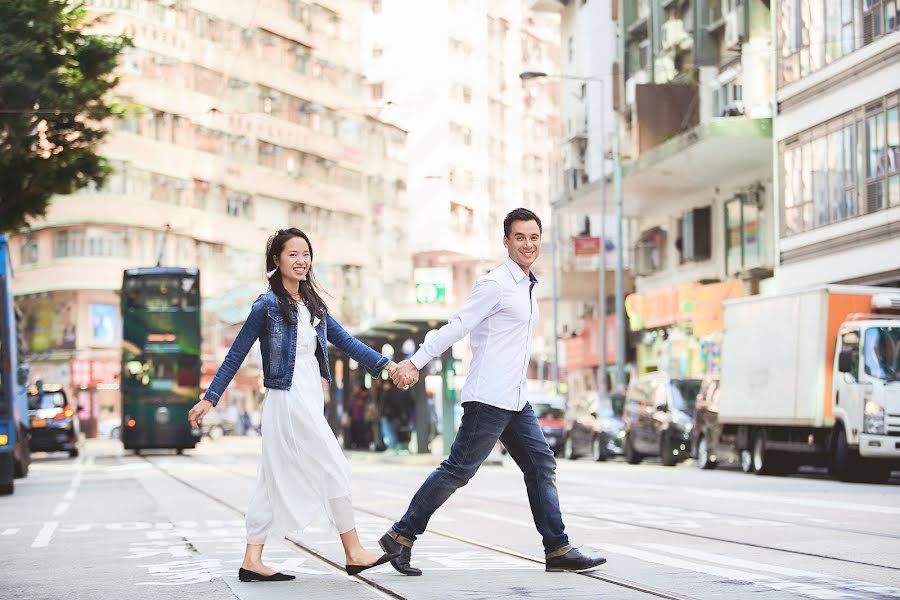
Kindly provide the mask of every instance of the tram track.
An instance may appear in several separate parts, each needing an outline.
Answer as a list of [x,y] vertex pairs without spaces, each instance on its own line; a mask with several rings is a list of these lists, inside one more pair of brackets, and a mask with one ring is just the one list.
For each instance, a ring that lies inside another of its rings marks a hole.
[[[575,573],[596,581],[639,592],[651,596],[668,600],[697,600],[689,596],[663,590],[636,582],[595,572]],[[471,546],[513,557],[543,566],[546,559],[502,546],[462,536],[441,529],[429,528],[429,533],[446,539],[450,539]],[[240,515],[245,516],[242,510],[199,486],[172,472],[147,456],[140,456],[159,471],[189,488]],[[343,573],[344,569],[343,565],[333,560],[305,543],[290,537],[287,540],[299,549]],[[253,476],[238,471],[226,465],[205,461],[194,455],[185,455],[185,457],[212,468],[253,481]],[[355,576],[374,589],[389,597],[401,600],[407,600],[407,597],[361,574]],[[378,518],[390,521],[390,517],[371,508],[354,503],[354,510]]]

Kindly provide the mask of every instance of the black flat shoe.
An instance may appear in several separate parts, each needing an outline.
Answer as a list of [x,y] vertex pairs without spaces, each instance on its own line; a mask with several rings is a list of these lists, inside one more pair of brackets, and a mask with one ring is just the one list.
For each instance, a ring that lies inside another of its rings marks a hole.
[[399,553],[389,554],[385,553],[374,563],[367,565],[346,565],[345,569],[348,575],[356,575],[363,571],[373,567],[381,565],[387,562],[391,561],[399,556]]
[[255,572],[240,567],[239,572],[239,580],[242,582],[251,582],[255,581],[260,582],[267,582],[290,581],[295,579],[296,577],[292,575],[288,575],[278,572],[277,572],[270,576],[265,576]]

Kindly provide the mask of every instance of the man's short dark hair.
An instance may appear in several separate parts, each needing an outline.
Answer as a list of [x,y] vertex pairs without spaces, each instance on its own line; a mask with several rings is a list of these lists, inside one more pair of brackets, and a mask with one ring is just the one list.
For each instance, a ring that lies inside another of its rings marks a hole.
[[510,238],[512,223],[516,221],[535,221],[542,234],[542,226],[540,218],[536,214],[529,210],[524,208],[516,208],[507,214],[503,222],[505,238]]

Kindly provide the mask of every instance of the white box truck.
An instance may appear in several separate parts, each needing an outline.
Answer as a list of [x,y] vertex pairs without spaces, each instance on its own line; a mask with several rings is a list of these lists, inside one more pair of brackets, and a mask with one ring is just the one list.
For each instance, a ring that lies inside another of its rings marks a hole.
[[707,446],[711,458],[736,456],[746,472],[783,473],[802,465],[828,466],[842,480],[887,481],[892,470],[900,470],[900,289],[834,285],[785,293],[756,296],[725,302],[722,347],[721,378],[719,382],[717,440],[714,448]]

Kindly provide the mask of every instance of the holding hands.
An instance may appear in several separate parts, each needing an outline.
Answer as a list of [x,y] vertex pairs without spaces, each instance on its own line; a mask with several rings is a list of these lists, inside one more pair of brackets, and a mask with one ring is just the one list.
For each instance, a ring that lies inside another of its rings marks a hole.
[[419,378],[419,370],[408,360],[404,360],[399,365],[393,362],[393,361],[386,367],[394,384],[404,390],[415,384]]

